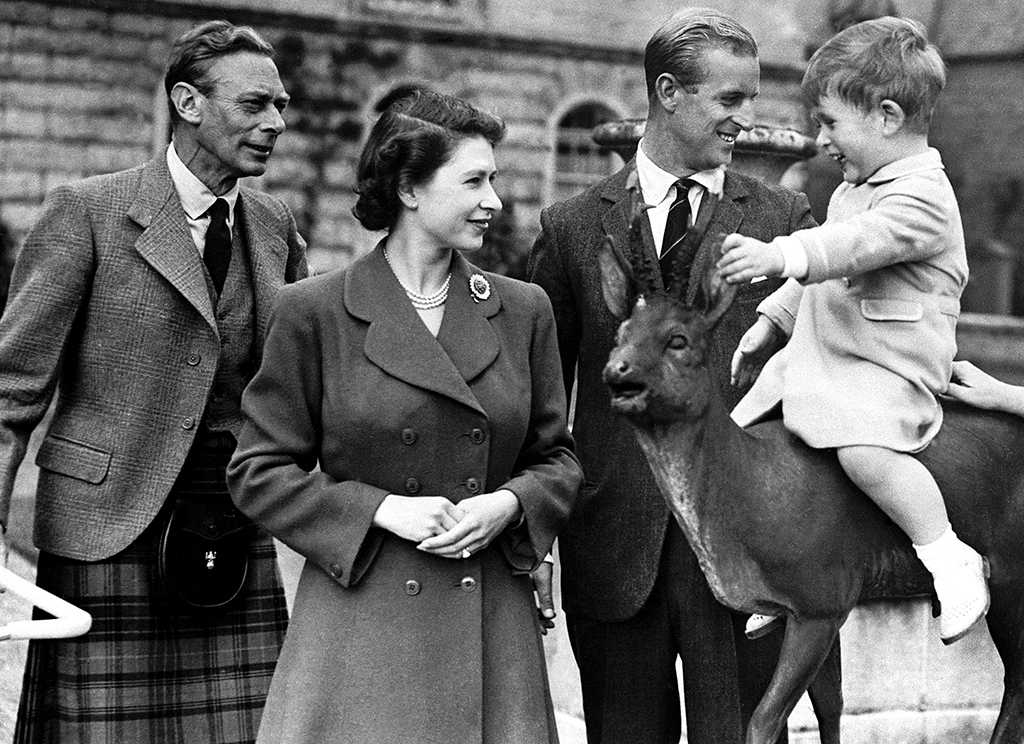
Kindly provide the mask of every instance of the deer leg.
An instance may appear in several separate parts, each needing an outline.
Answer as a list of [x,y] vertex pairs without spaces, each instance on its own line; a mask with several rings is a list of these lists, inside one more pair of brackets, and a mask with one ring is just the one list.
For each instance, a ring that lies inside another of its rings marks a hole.
[[843,709],[843,699],[840,642],[837,636],[825,660],[808,688],[808,694],[819,726],[819,739],[822,744],[840,744],[840,728]]
[[838,617],[819,619],[798,619],[792,616],[788,620],[778,666],[766,693],[752,716],[746,735],[746,744],[773,744],[784,728],[788,717],[815,677],[831,650],[846,615]]
[[992,603],[987,618],[990,633],[1004,665],[1004,693],[1001,708],[990,744],[1018,744],[1024,740],[1024,587],[1020,581],[1010,583],[992,584]]

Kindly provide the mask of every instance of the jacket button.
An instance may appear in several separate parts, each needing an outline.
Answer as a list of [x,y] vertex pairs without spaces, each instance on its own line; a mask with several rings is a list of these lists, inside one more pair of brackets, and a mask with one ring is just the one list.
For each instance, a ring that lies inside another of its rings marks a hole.
[[421,590],[421,586],[419,582],[415,580],[409,580],[405,582],[405,593],[410,596],[414,596],[419,594]]
[[419,481],[414,477],[409,477],[405,482],[405,489],[407,493],[414,494],[418,493],[420,491],[421,485]]
[[342,567],[337,563],[332,563],[329,567],[329,571],[332,577],[339,579],[342,577],[343,573]]
[[416,431],[411,428],[404,428],[401,433],[401,439],[403,444],[410,445],[416,441],[417,437]]
[[474,477],[469,477],[465,484],[467,491],[472,494],[475,494],[479,492],[481,488],[480,483],[478,479]]
[[470,433],[470,441],[474,444],[480,444],[484,442],[485,438],[485,434],[483,430],[479,428],[474,428]]
[[187,362],[188,366],[196,366],[200,364],[201,360],[201,354],[194,352],[188,355]]
[[181,425],[183,429],[188,430],[192,429],[195,425],[195,419],[190,416],[182,418]]
[[852,283],[850,278],[848,277],[843,277],[842,280],[844,287],[849,288],[850,288]]
[[476,580],[471,577],[466,577],[461,580],[460,585],[463,591],[467,592],[467,593],[475,591],[476,585]]

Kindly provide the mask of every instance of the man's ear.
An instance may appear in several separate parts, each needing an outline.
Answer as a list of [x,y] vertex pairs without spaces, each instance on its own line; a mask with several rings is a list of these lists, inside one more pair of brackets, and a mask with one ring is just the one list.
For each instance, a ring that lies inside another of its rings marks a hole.
[[657,78],[655,82],[654,96],[663,109],[669,112],[674,112],[678,105],[677,96],[681,92],[682,88],[677,78],[672,73],[662,73]]
[[892,134],[897,132],[902,129],[906,122],[906,114],[900,105],[891,99],[883,99],[879,104],[879,109],[883,117],[883,131],[887,134]]
[[172,88],[170,95],[171,100],[178,114],[182,120],[194,125],[201,123],[203,107],[205,103],[205,97],[193,85],[183,82],[178,82]]

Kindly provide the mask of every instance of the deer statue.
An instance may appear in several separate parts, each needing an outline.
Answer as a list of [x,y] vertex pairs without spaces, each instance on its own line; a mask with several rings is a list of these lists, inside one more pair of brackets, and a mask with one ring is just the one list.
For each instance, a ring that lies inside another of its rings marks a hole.
[[[629,419],[662,493],[692,547],[717,599],[737,611],[788,616],[779,663],[768,689],[752,717],[746,735],[747,744],[774,743],[794,707],[810,685],[852,608],[863,600],[932,594],[931,581],[903,532],[844,475],[833,450],[811,450],[783,427],[781,420],[763,422],[745,430],[734,424],[710,377],[705,358],[706,342],[737,290],[716,281],[712,272],[705,282],[706,313],[662,292],[641,296],[630,264],[607,237],[599,254],[606,305],[622,324],[604,373],[613,408]],[[938,480],[957,534],[990,560],[992,605],[986,618],[1005,671],[1005,689],[991,744],[1024,743],[1024,419],[947,402],[943,430],[919,456]]]

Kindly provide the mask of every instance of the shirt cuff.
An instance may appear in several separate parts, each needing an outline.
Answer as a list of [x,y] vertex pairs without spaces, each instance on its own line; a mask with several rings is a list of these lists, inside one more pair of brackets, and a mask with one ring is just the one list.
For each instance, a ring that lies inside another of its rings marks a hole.
[[809,267],[807,253],[799,239],[792,236],[778,236],[771,242],[781,250],[784,263],[782,277],[787,278],[803,279],[807,276]]

